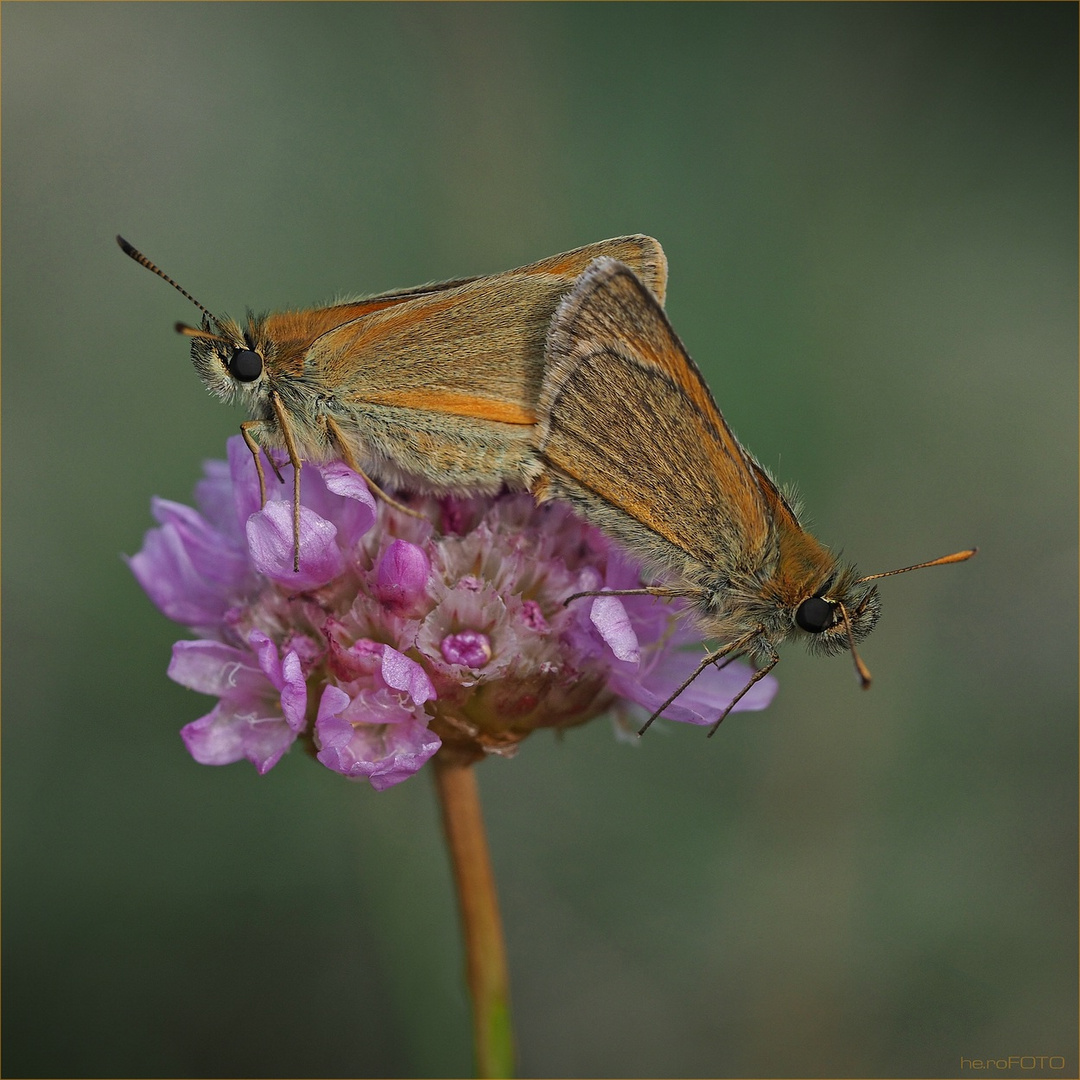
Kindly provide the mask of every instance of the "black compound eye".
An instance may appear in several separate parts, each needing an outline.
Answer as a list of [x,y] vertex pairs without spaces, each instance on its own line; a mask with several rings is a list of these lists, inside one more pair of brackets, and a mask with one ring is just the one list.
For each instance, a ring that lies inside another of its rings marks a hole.
[[834,606],[820,597],[810,597],[802,602],[795,613],[795,621],[800,628],[810,633],[821,633],[834,625]]
[[263,370],[263,361],[259,354],[249,349],[234,349],[228,364],[229,372],[240,382],[251,382],[259,378]]

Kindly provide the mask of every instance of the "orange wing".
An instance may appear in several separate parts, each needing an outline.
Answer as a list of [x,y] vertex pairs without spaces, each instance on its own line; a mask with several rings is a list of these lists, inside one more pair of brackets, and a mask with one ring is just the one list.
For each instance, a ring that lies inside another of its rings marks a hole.
[[501,274],[372,298],[357,305],[326,309],[327,318],[346,316],[337,325],[322,332],[306,351],[304,374],[323,378],[343,401],[425,410],[516,424],[532,424],[540,386],[547,328],[558,302],[598,256],[616,257],[632,265],[656,296],[662,299],[666,289],[666,260],[659,244],[648,236],[627,236],[597,243]]
[[[700,373],[678,339],[658,303],[627,266],[607,258],[591,268],[561,305],[549,333],[547,366],[539,400],[539,449],[554,468],[597,497],[583,500],[584,511],[616,535],[633,539],[633,525],[617,520],[621,513],[695,560],[721,570],[762,549],[770,537],[771,513],[757,480],[753,462],[729,430]],[[561,494],[573,497],[563,481]]]

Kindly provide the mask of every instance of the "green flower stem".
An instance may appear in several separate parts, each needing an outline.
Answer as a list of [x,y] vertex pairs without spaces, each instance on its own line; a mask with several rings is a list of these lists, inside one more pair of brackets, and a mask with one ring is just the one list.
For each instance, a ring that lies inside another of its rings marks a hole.
[[472,1002],[477,1077],[489,1080],[506,1080],[514,1075],[514,1051],[510,1012],[508,971],[495,886],[481,811],[477,783],[472,763],[463,764],[439,752],[433,760],[442,816],[461,912],[466,960],[466,975]]

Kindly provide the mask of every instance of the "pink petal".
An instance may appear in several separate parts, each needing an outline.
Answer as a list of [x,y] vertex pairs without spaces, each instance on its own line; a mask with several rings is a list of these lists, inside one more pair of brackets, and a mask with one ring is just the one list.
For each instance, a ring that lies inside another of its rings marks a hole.
[[397,612],[407,608],[418,598],[424,594],[431,572],[430,561],[421,547],[402,539],[395,539],[389,546],[380,560],[377,572],[376,592],[380,601]]
[[170,526],[175,530],[194,569],[205,581],[222,590],[238,587],[248,575],[249,567],[245,552],[229,542],[228,538],[210,524],[200,513],[185,505],[154,497],[151,504],[154,517],[163,525]]
[[387,685],[393,689],[406,692],[417,706],[423,705],[426,701],[436,698],[435,688],[421,665],[405,656],[389,645],[383,647],[381,674]]
[[179,641],[174,644],[168,675],[177,683],[195,691],[220,697],[235,696],[250,698],[266,695],[268,687],[264,674],[254,666],[252,654],[215,641],[200,640],[196,641]]
[[168,525],[147,531],[142,549],[127,560],[132,573],[157,607],[169,618],[188,627],[217,627],[221,622],[227,605],[225,597],[200,574],[194,565],[180,535],[174,527]]
[[261,511],[249,516],[246,527],[249,551],[255,570],[279,584],[297,592],[321,587],[343,572],[344,560],[336,542],[337,529],[334,524],[305,507],[301,507],[300,524],[300,571],[294,571],[293,514],[291,504],[271,500]]
[[[383,790],[410,777],[438,750],[441,740],[411,715],[400,715],[403,711],[400,704],[380,698],[386,692],[352,702],[340,688],[329,686],[324,691],[316,724],[316,737],[320,748],[317,757],[322,764],[352,779],[367,779],[376,790]],[[353,713],[365,711],[367,704],[374,709],[370,714],[373,720],[395,714],[396,722],[378,723],[358,722]]]
[[350,547],[374,525],[376,518],[376,503],[364,479],[342,462],[333,462],[317,467],[328,491],[345,500],[334,515],[340,534],[339,542],[346,547]]
[[246,758],[255,766],[260,775],[264,774],[277,763],[295,739],[295,735],[280,716],[260,716],[255,712],[234,713],[223,700],[211,713],[185,726],[181,732],[184,743],[194,759],[201,764],[214,765],[230,764]]
[[625,608],[620,599],[614,596],[599,596],[594,599],[591,606],[590,619],[616,657],[620,660],[636,664],[640,659],[640,651],[638,639]]

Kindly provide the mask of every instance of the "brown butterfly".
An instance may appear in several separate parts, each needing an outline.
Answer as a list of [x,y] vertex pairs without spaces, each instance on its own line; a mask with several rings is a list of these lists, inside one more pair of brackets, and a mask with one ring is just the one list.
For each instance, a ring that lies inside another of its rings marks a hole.
[[760,666],[712,727],[713,733],[737,701],[779,661],[778,645],[793,635],[804,638],[814,651],[829,654],[849,649],[864,688],[871,676],[854,648],[875,626],[881,609],[875,580],[918,568],[962,561],[975,554],[974,548],[900,570],[865,576],[840,561],[800,525],[794,508],[762,466],[741,446],[725,422],[701,374],[673,330],[656,298],[630,267],[614,258],[599,257],[559,306],[549,329],[545,370],[538,405],[537,444],[547,470],[533,488],[538,499],[562,498],[664,576],[669,584],[630,592],[690,598],[694,618],[708,636],[722,642],[643,726],[642,731],[708,666],[746,654]]
[[[357,472],[366,471],[389,485],[423,492],[473,494],[494,493],[504,486],[527,489],[543,470],[535,452],[533,433],[548,327],[556,306],[587,267],[601,256],[614,257],[631,266],[662,303],[668,269],[661,245],[649,236],[633,235],[597,242],[504,273],[420,286],[326,307],[247,317],[243,322],[214,315],[122,238],[116,238],[125,253],[175,287],[202,312],[201,328],[176,327],[192,339],[191,359],[208,389],[224,401],[241,403],[251,418],[240,426],[255,461],[265,502],[265,483],[258,449],[286,451],[294,472],[294,566],[299,567],[300,465],[340,458]],[[375,492],[389,499],[371,479]]]

